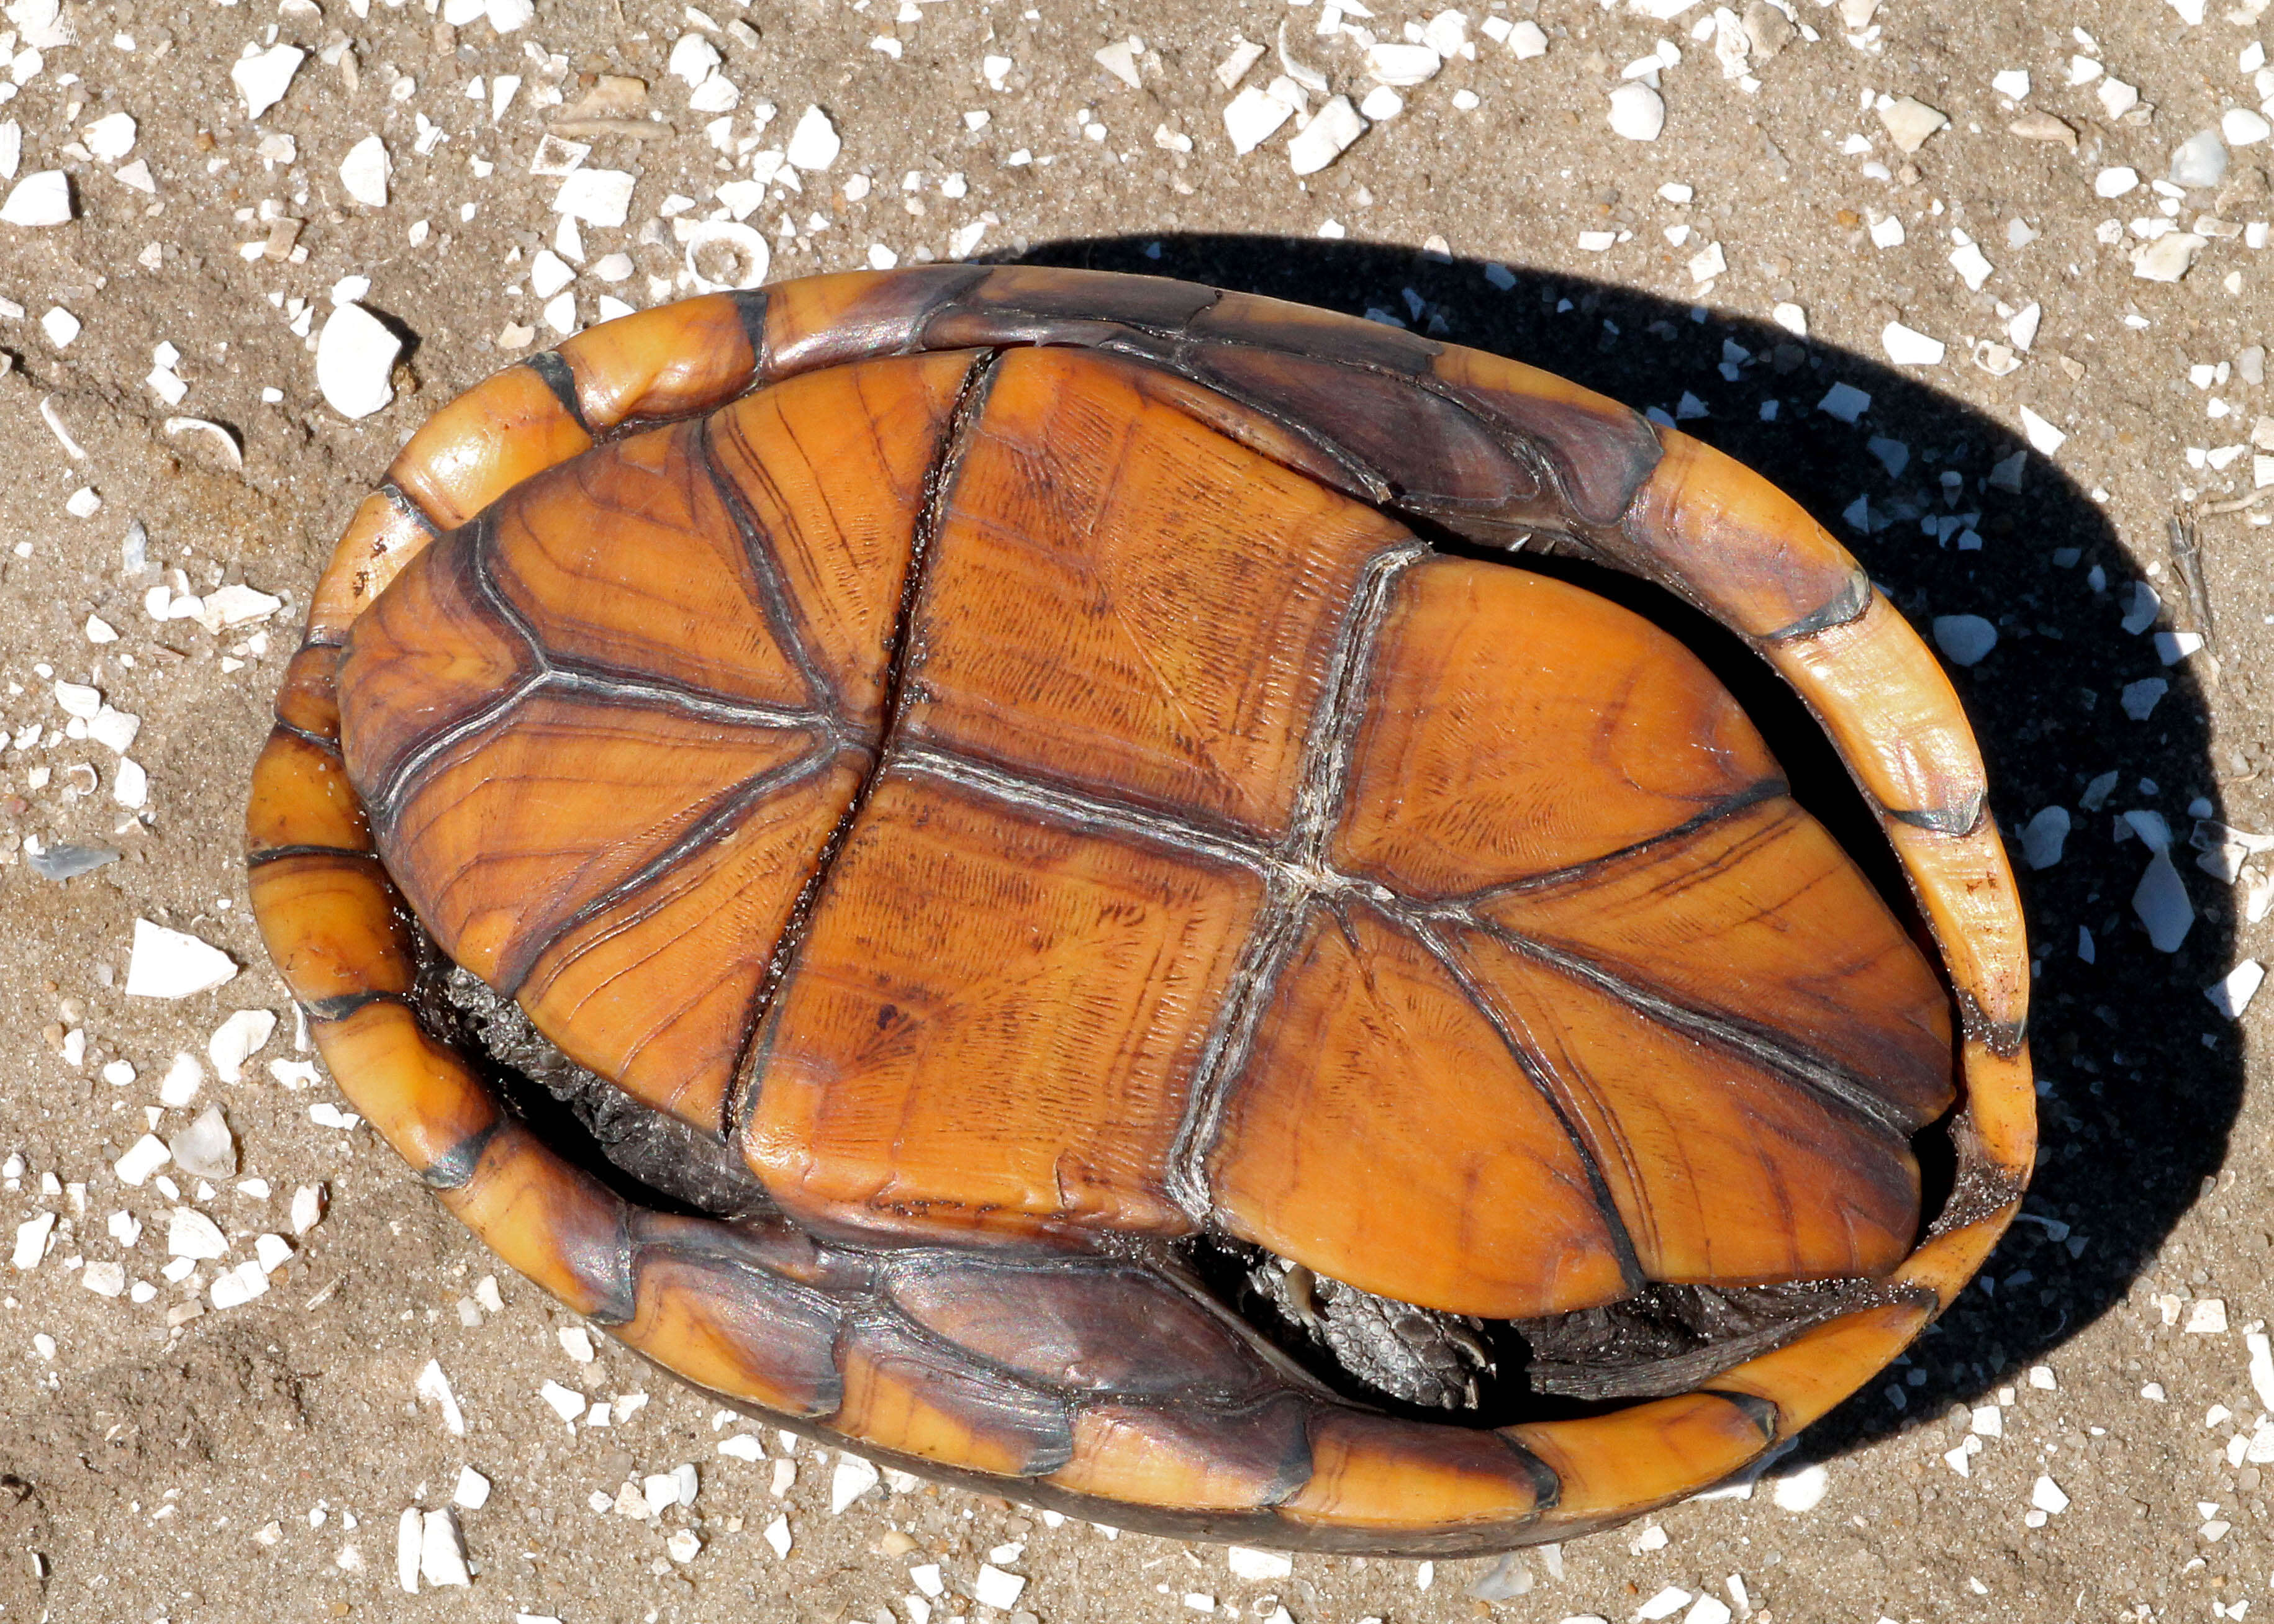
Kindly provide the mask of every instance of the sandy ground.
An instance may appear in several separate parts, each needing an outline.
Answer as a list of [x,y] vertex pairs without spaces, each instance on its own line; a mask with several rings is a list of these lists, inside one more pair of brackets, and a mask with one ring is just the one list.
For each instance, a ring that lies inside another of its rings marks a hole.
[[[1238,38],[1274,43],[1356,100],[1374,88],[1364,41],[1320,35],[1321,4],[26,3],[0,33],[16,179],[69,177],[67,224],[0,227],[0,1245],[29,1223],[0,1299],[0,1620],[506,1619],[921,1620],[1001,1617],[965,1599],[985,1561],[1026,1581],[1016,1608],[1053,1624],[1224,1616],[1440,1620],[2240,1618],[2274,1611],[2274,1364],[2249,1370],[2258,1318],[2274,1312],[2265,1027],[2274,996],[2231,1019],[2204,990],[2270,945],[2249,884],[2198,862],[2197,819],[2274,830],[2274,503],[2237,508],[2274,432],[2250,350],[2274,338],[2266,144],[2236,146],[2219,182],[2159,194],[2172,148],[2274,91],[2251,79],[2269,20],[2213,1],[1796,5],[1815,39],[1753,9],[1773,56],[1704,6],[1480,0],[1458,50],[1328,169],[1298,178],[1282,131],[1236,155],[1221,110]],[[2025,872],[2037,958],[2044,1150],[2026,1216],[1982,1282],[1892,1376],[1813,1432],[1751,1495],[1683,1506],[1626,1530],[1493,1564],[1297,1558],[1285,1574],[1243,1577],[1219,1548],[1114,1538],[998,1501],[882,1485],[832,1511],[835,1462],[764,1434],[757,1461],[720,1453],[740,1427],[604,1342],[588,1364],[570,1317],[497,1267],[365,1128],[341,1130],[256,941],[236,853],[245,778],[318,562],[358,498],[433,404],[554,335],[540,248],[582,257],[563,321],[592,321],[603,295],[644,305],[686,286],[672,223],[719,213],[722,196],[765,236],[775,277],[961,252],[1186,274],[1372,312],[1506,351],[1683,421],[1808,501],[1922,625],[1978,614],[1995,650],[1956,673],[1992,763],[2001,823],[2020,829],[2050,806],[2074,819],[2059,861]],[[628,219],[558,237],[539,139],[595,82],[614,73],[645,81],[636,139],[584,137],[585,167],[636,177]],[[309,333],[360,298],[410,341],[388,409],[357,423],[320,398]],[[487,1503],[460,1510],[471,1587],[404,1593],[395,1572],[398,1517],[445,1507],[469,1465]],[[237,1143],[237,1177],[128,1186],[112,1165],[152,1126],[175,1137],[217,1103]],[[124,992],[138,920],[193,933],[242,971],[177,1003]],[[2131,905],[2165,827],[2195,918],[2173,953],[2150,943]],[[287,1233],[292,1192],[320,1184],[329,1199],[260,1297],[212,1306],[217,1275]],[[1614,134],[1606,118],[1626,65],[1657,49],[1666,126],[1655,141]],[[239,53],[294,45],[308,54],[273,107],[248,118]],[[207,1041],[234,1011],[279,1017],[275,1037],[229,1081]],[[207,1214],[228,1254],[169,1280],[169,1213]],[[809,105],[842,139],[827,169],[780,170],[779,155]],[[237,582],[284,600],[267,620],[153,620],[162,601],[249,605]],[[1874,97],[1911,97],[1948,117],[1913,154],[1894,141]],[[383,207],[355,201],[341,165],[378,135],[393,172]],[[2202,239],[2177,282],[2135,275],[2148,233]],[[646,1476],[695,1466],[700,1492],[652,1516],[629,1511]],[[546,1381],[608,1402],[613,1425],[566,1426],[538,1396]],[[118,861],[61,883],[32,857],[66,844],[116,850]],[[1393,42],[1429,20],[1375,1],[1344,21]],[[92,685],[116,715],[74,723],[57,683]],[[203,1069],[188,1104],[161,1107],[177,1054]],[[1896,321],[1948,346],[1938,362],[1886,342]],[[1133,89],[1093,58],[1139,35]],[[435,1361],[464,1425],[415,1395]],[[2056,115],[2077,141],[2009,132],[2024,112]],[[1545,55],[1519,57],[1502,24],[1537,19]],[[218,422],[244,452],[167,426],[182,415]],[[1854,422],[1818,407],[1844,383],[1871,395]],[[1276,47],[1245,76],[1259,91],[1282,71]],[[2028,305],[2042,323],[2025,347],[2008,325]]]

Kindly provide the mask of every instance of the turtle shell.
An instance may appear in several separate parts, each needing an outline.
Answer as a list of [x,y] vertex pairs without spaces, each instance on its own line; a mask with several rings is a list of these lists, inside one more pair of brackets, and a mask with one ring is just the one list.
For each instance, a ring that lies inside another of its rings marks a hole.
[[[1847,553],[1774,487],[1694,440],[1521,365],[1319,312],[1171,282],[1075,272],[950,267],[817,279],[675,304],[595,328],[461,396],[414,436],[340,544],[281,697],[249,812],[255,911],[341,1087],[457,1213],[517,1268],[692,1383],[885,1459],[1131,1527],[1344,1550],[1472,1552],[1569,1536],[1685,1495],[1744,1465],[1869,1379],[1962,1288],[2015,1209],[2033,1154],[2022,925],[1971,735],[1940,668]],[[1521,1322],[1580,1357],[1626,1306],[1688,1290],[1722,1305],[1818,1282],[1813,1305],[1661,1362],[1652,1398],[1465,1427],[1327,1384],[1201,1283],[1193,1247],[1228,1248],[1442,1323]],[[564,1157],[501,1098],[493,1071],[424,990],[446,962],[513,1001],[560,1055],[743,1179],[751,1197],[727,1217],[642,1207]],[[1668,588],[1740,635],[1807,701],[1881,823],[1926,926],[1916,939],[1849,852],[1795,800],[1759,728],[1704,662],[1664,628],[1568,576],[1518,566],[1543,545]],[[1955,1180],[1923,1199],[1919,1135],[1954,1150]]]

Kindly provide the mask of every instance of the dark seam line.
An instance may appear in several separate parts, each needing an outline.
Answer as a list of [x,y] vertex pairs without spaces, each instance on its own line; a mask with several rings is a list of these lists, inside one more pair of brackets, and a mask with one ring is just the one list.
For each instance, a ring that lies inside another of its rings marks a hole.
[[1406,929],[1457,982],[1474,1008],[1483,1016],[1568,1136],[1587,1178],[1592,1197],[1604,1222],[1630,1295],[1648,1284],[1626,1223],[1619,1213],[1604,1173],[1537,1058],[1514,1034],[1504,1011],[1428,926],[1418,921],[1406,921]]
[[[1231,985],[1191,1075],[1178,1129],[1165,1155],[1164,1185],[1196,1223],[1205,1223],[1215,1205],[1202,1163],[1218,1137],[1233,1086],[1252,1056],[1254,1036],[1300,938],[1306,908],[1316,892],[1283,870],[1272,876],[1232,974]],[[1390,583],[1397,574],[1430,551],[1424,543],[1413,542],[1379,552],[1367,565],[1343,614],[1328,672],[1306,733],[1289,828],[1276,856],[1289,868],[1318,868],[1338,814],[1357,726],[1358,691],[1369,672],[1388,613]]]
[[579,907],[540,940],[518,948],[501,968],[512,985],[497,989],[509,996],[516,993],[538,958],[587,921],[609,911],[731,828],[762,799],[814,777],[835,759],[841,748],[825,735],[816,747],[791,761],[755,775],[726,791],[666,849]]
[[1268,883],[1249,934],[1227,981],[1222,1008],[1194,1065],[1177,1132],[1164,1157],[1163,1184],[1170,1196],[1198,1224],[1205,1226],[1214,1210],[1213,1193],[1202,1165],[1221,1132],[1222,1119],[1229,1108],[1231,1083],[1252,1056],[1256,1031],[1301,938],[1306,890],[1276,876]]
[[412,520],[425,530],[430,538],[439,537],[442,532],[437,522],[429,515],[392,479],[382,480],[377,489],[402,515]]
[[434,1189],[461,1189],[472,1182],[485,1152],[512,1119],[501,1112],[487,1124],[463,1138],[418,1174],[421,1182]]
[[1931,832],[1954,837],[1968,836],[1979,827],[1986,804],[1986,792],[1977,792],[1969,801],[1947,808],[1913,809],[1884,808],[1886,816],[1894,821]]
[[340,649],[344,648],[350,628],[312,629],[305,633],[299,651],[304,651],[311,648]]
[[838,714],[842,700],[820,670],[807,646],[800,615],[781,574],[772,545],[739,490],[725,474],[712,448],[713,422],[707,417],[697,425],[693,435],[696,455],[735,530],[759,593],[761,608],[775,637],[805,680],[814,702]]
[[937,778],[1002,804],[1054,817],[1081,828],[1105,829],[1186,853],[1239,866],[1259,874],[1271,874],[1281,866],[1273,853],[1261,846],[1219,835],[1202,825],[1155,809],[1034,782],[972,757],[931,747],[895,746],[887,755],[885,766]]
[[[374,989],[309,1001],[298,1001],[312,1020],[327,1024],[335,1023],[373,1004],[391,1003],[409,1007],[408,1001],[403,996],[392,992]],[[426,1031],[422,1021],[420,1030]]]
[[377,863],[380,856],[374,851],[352,851],[347,846],[318,846],[314,844],[293,844],[293,846],[261,846],[260,850],[245,852],[245,868],[259,868],[265,862],[280,862],[286,858],[369,858]]
[[1819,607],[1787,626],[1763,635],[1757,642],[1766,646],[1812,636],[1856,620],[1870,610],[1873,598],[1874,586],[1867,573],[1857,566],[1839,591]]
[[576,379],[567,361],[555,350],[547,350],[528,357],[520,364],[537,374],[577,427],[590,438],[597,439],[594,430],[586,418],[577,397]]
[[1790,1081],[1806,1086],[1824,1102],[1906,1142],[1914,1129],[1861,1078],[1834,1059],[1784,1045],[1736,1018],[1686,1006],[1661,993],[1635,984],[1581,957],[1525,936],[1489,920],[1471,918],[1461,921],[1509,949],[1602,991],[1656,1023],[1714,1043]]
[[614,1197],[615,1217],[612,1276],[604,1282],[607,1292],[587,1317],[606,1326],[627,1323],[636,1313],[637,1294],[634,1238],[632,1233],[632,1204],[620,1197]]
[[368,801],[368,809],[374,823],[392,823],[417,787],[416,781],[442,754],[494,723],[544,684],[546,673],[539,669],[487,703],[440,729],[412,748]]
[[1446,899],[1445,906],[1466,910],[1485,905],[1502,897],[1515,896],[1559,886],[1595,874],[1614,864],[1689,837],[1719,821],[1766,801],[1789,794],[1789,785],[1782,778],[1764,778],[1712,805],[1670,829],[1604,854],[1542,874],[1474,891]]
[[298,726],[278,717],[274,723],[274,731],[290,736],[321,750],[336,759],[342,756],[341,746],[335,738],[329,738]]
[[937,533],[972,431],[985,409],[1002,352],[990,350],[968,372],[925,478],[925,499],[915,527],[885,670],[882,710],[885,723],[874,754],[846,809],[824,841],[753,995],[740,1049],[722,1106],[722,1135],[731,1136],[745,1126],[756,1107],[767,1049],[762,1036],[770,1011],[802,949],[820,891],[881,775],[887,748],[905,711],[916,613]]
[[727,294],[735,308],[737,320],[753,355],[750,382],[741,394],[767,380],[766,317],[768,297],[764,289],[734,289]]
[[1532,1481],[1535,1500],[1533,1507],[1521,1521],[1528,1523],[1560,1505],[1563,1485],[1560,1477],[1547,1462],[1503,1430],[1495,1429],[1486,1434],[1504,1447],[1515,1456],[1519,1466]]
[[376,853],[369,849],[356,850],[308,843],[297,843],[249,851],[245,859],[248,869],[288,858],[304,856],[335,856],[364,859],[378,862]]
[[837,730],[834,718],[824,711],[724,697],[670,680],[622,673],[584,661],[549,664],[538,675],[542,687],[591,696],[595,701],[636,707],[659,705],[717,720],[762,729],[814,727],[834,733]]

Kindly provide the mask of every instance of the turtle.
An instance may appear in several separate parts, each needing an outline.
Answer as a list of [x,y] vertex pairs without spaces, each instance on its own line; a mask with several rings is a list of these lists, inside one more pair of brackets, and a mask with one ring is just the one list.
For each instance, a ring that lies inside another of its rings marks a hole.
[[[1887,1366],[1965,1286],[2019,1207],[2035,1154],[2023,924],[1977,745],[1948,677],[1852,556],[1773,483],[1691,437],[1545,372],[1382,323],[1174,280],[1027,266],[950,265],[817,276],[686,299],[600,324],[502,370],[433,414],[356,510],[317,586],[250,786],[248,883],[260,931],[338,1086],[454,1215],[561,1303],[719,1402],[907,1471],[1135,1530],[1291,1549],[1481,1554],[1610,1526],[1743,1472]],[[1699,610],[1799,696],[1868,813],[1862,851],[1803,806],[1756,717],[1652,601]]]

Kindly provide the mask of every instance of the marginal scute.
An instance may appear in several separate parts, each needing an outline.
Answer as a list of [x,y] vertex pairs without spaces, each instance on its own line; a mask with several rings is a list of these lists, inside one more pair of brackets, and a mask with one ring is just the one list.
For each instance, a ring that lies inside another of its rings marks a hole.
[[605,432],[627,424],[673,418],[712,410],[747,389],[757,379],[758,363],[738,302],[730,295],[715,293],[638,312],[588,328],[565,341],[557,351],[574,377],[581,413],[592,430]]
[[246,814],[247,854],[258,861],[274,853],[305,847],[355,853],[370,851],[372,843],[368,822],[340,758],[326,748],[285,728],[274,729],[255,765]]
[[2027,1017],[2030,986],[2026,929],[2004,839],[1994,820],[1987,819],[1962,838],[1922,830],[1889,819],[1884,831],[1906,867],[1945,961],[1971,1036],[2018,1030]]
[[1276,1507],[1280,1515],[1297,1524],[1374,1530],[1386,1534],[1498,1523],[1512,1532],[1555,1504],[1555,1480],[1542,1464],[1502,1435],[1460,1426],[1420,1424],[1348,1410],[1320,1408],[1312,1417],[1309,1434],[1313,1470],[1303,1487]]
[[1706,1390],[1745,1395],[1774,1405],[1779,1440],[1789,1438],[1824,1415],[1901,1353],[1939,1309],[1931,1294],[1919,1290],[1913,1298],[1854,1312],[1811,1328],[1781,1348],[1722,1372],[1705,1383]]
[[295,1000],[310,1007],[376,992],[408,996],[416,980],[416,949],[411,926],[386,874],[375,857],[321,853],[280,855],[253,867],[247,878],[252,906],[267,946]]
[[1621,565],[1675,590],[1747,637],[1769,638],[1809,618],[1848,591],[1857,567],[1854,559],[1788,495],[1728,456],[1680,432],[1667,428],[1659,432],[1664,454],[1615,529],[1595,532]]
[[2033,1064],[2026,1041],[2008,1053],[1979,1038],[1970,1038],[1963,1047],[1962,1056],[1966,1085],[1966,1110],[1953,1128],[1985,1165],[2017,1183],[2025,1183],[2037,1160],[2037,1132]]
[[422,1175],[450,1158],[463,1145],[489,1134],[502,1119],[499,1105],[458,1054],[427,1034],[408,1005],[397,999],[381,998],[363,1004],[341,1019],[311,1023],[319,1050],[351,1101],[412,1168]]
[[1242,344],[1197,346],[1187,361],[1203,380],[1285,421],[1305,424],[1348,460],[1374,475],[1390,491],[1394,505],[1451,523],[1462,519],[1496,525],[1529,509],[1544,489],[1536,467],[1495,440],[1480,419],[1449,400],[1390,374]]
[[1975,1276],[1999,1241],[2022,1204],[2019,1196],[1974,1221],[1930,1235],[1893,1275],[1898,1282],[1921,1286],[1935,1292],[1942,1309],[1946,1310]]
[[892,1301],[922,1327],[1030,1380],[1053,1387],[1123,1395],[1239,1396],[1274,1385],[1276,1372],[1196,1295],[1134,1266],[1069,1259],[1038,1263],[954,1252],[924,1251],[892,1264],[887,1288]]
[[335,645],[343,641],[351,627],[401,570],[432,542],[437,531],[402,498],[384,489],[363,499],[312,595],[306,641],[312,645]]
[[636,1307],[626,1237],[629,1213],[626,1203],[590,1175],[568,1164],[518,1122],[506,1121],[487,1136],[471,1176],[460,1185],[437,1192],[439,1199],[507,1263],[573,1310],[609,1326],[631,1318]]
[[1593,1417],[1502,1427],[1502,1435],[1541,1460],[1561,1485],[1555,1510],[1559,1522],[1584,1526],[1597,1521],[1623,1520],[1720,1481],[1758,1456],[1772,1441],[1752,1406],[1718,1394],[1700,1392],[1651,1402]]
[[835,1413],[844,1402],[844,1384],[831,1354],[843,1317],[829,1297],[721,1259],[651,1245],[634,1253],[634,1313],[614,1333],[624,1342],[711,1392],[794,1417],[816,1418]]
[[764,376],[770,381],[831,365],[904,353],[918,348],[928,317],[990,274],[985,267],[930,266],[886,274],[865,271],[840,273],[800,279],[770,287],[764,317]]
[[1960,834],[1973,829],[1987,788],[1983,763],[1946,674],[1891,602],[1877,592],[1863,615],[1813,636],[1772,643],[1762,652],[1810,704],[1878,807],[1895,815],[1920,814],[1937,832]]
[[1074,1451],[1069,1411],[1060,1399],[1032,1386],[975,1367],[950,1350],[881,1320],[862,1320],[849,1326],[838,1341],[838,1365],[844,1380],[841,1404],[827,1419],[834,1431],[876,1447],[969,1470],[1011,1477],[1044,1477],[1065,1465]]
[[1306,1480],[1311,1464],[1306,1424],[1309,1403],[1296,1395],[1284,1393],[1253,1405],[1230,1410],[1202,1402],[1163,1408],[1106,1403],[1083,1407],[1074,1417],[1071,1458],[1049,1477],[1053,1485],[1109,1501],[1222,1513],[1262,1511],[1283,1501]]
[[277,720],[305,735],[337,745],[339,724],[336,679],[342,652],[336,645],[305,643],[289,663],[274,706]]
[[1431,361],[1434,376],[1449,394],[1523,445],[1554,471],[1557,491],[1580,522],[1590,526],[1615,525],[1662,457],[1658,432],[1634,410],[1533,366],[1475,350],[1448,346]]
[[516,484],[590,447],[592,439],[560,401],[542,374],[527,365],[509,367],[467,391],[438,411],[410,439],[389,468],[388,477],[440,530],[449,530],[467,522]]

